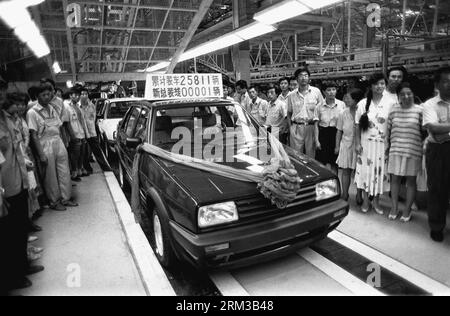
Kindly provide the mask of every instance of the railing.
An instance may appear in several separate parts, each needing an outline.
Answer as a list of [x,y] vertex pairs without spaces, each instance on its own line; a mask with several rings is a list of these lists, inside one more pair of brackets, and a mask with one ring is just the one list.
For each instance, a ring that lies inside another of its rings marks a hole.
[[[369,49],[343,54],[319,57],[309,61],[305,60],[279,64],[267,67],[253,68],[251,72],[251,82],[256,83],[274,82],[280,79],[280,78],[293,75],[296,69],[298,64],[306,63],[311,73],[312,79],[339,78],[367,75],[378,71],[382,71],[382,55],[380,49]],[[403,52],[390,56],[388,63],[389,67],[396,66],[403,66],[407,68],[410,73],[431,72],[444,65],[450,65],[450,38],[444,38],[422,41],[406,42],[394,48],[397,51]]]

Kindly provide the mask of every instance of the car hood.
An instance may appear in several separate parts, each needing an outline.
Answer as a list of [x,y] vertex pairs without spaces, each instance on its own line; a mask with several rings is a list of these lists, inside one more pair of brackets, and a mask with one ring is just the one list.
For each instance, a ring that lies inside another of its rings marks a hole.
[[[165,165],[170,174],[182,185],[191,192],[199,204],[203,205],[213,203],[228,201],[232,201],[244,198],[261,195],[255,183],[246,182],[225,177],[201,170],[160,159],[161,163]],[[302,181],[302,186],[312,185],[318,182],[332,178],[334,175],[323,166],[317,162],[286,147],[286,151],[290,157]],[[239,169],[246,170],[252,164],[244,162],[236,162],[234,163],[226,163],[226,165]]]

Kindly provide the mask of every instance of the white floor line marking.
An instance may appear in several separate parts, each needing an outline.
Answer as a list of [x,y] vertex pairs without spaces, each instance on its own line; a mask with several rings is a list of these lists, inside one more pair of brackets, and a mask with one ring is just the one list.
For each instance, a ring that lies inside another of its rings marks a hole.
[[331,261],[312,250],[308,248],[296,252],[298,255],[317,268],[323,272],[329,277],[337,282],[356,295],[369,296],[383,296],[385,295],[368,284],[365,283],[340,267],[335,264]]
[[220,272],[211,273],[210,276],[211,279],[217,287],[223,296],[251,296],[242,286],[230,272],[222,271]]
[[354,239],[344,234],[337,231],[334,231],[327,236],[331,239],[356,252],[362,256],[378,264],[393,273],[410,282],[416,286],[433,295],[449,295],[450,291],[449,287],[410,267]]

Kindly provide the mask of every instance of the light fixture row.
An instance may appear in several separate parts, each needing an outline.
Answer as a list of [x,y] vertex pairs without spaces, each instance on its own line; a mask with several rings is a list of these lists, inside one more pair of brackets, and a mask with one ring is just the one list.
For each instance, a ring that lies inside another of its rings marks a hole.
[[[209,41],[187,51],[182,54],[179,61],[185,61],[200,56],[217,51],[263,35],[268,34],[276,30],[275,24],[295,17],[339,2],[343,2],[345,0],[285,0],[259,12],[254,15],[255,22],[233,31],[218,38]],[[150,72],[159,71],[166,68],[171,64],[169,60],[148,68],[143,71]]]
[[32,19],[27,7],[41,4],[44,0],[8,0],[0,2],[0,18],[12,29],[14,33],[22,42],[26,44],[36,57],[40,58],[50,54],[50,49],[45,39],[36,24]]

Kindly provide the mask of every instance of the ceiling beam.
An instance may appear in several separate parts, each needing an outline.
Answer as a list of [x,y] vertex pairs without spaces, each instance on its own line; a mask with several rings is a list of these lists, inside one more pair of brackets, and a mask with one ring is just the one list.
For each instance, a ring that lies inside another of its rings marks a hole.
[[[84,1],[76,0],[78,1],[71,1],[69,2],[77,3],[81,5],[100,6],[124,7],[135,8],[145,9],[156,10],[161,10],[165,11],[169,9],[169,7],[167,6],[147,5],[143,5],[139,6],[135,4],[118,3],[114,2]],[[176,7],[172,9],[172,11],[187,12],[197,12],[197,9],[193,8],[180,8]]]
[[[68,45],[70,59],[71,69],[71,77],[72,75],[71,81],[76,82],[77,75],[76,70],[75,58],[74,53],[73,37],[72,36],[71,29],[68,27],[66,27],[66,33]],[[66,0],[61,0],[63,1],[64,21],[65,22],[66,22],[68,17],[68,13],[66,9],[68,5],[68,1]]]
[[301,15],[288,21],[287,23],[292,22],[298,22],[302,21],[307,22],[311,22],[330,23],[337,23],[337,19],[325,15],[315,14],[305,14]]
[[213,26],[208,28],[201,32],[196,34],[197,35],[193,36],[192,41],[196,41],[212,33],[213,32],[221,30],[227,27],[227,26],[231,26],[232,28],[233,19],[234,18],[230,17],[218,23]]
[[[113,49],[117,48],[122,49],[120,48],[125,48],[128,46],[126,45],[109,45],[103,44],[105,45],[95,44],[73,44],[74,47],[91,48],[100,48],[100,47]],[[129,46],[129,49],[171,49],[175,50],[176,48],[177,47],[167,46],[154,46],[136,45],[133,45]]]
[[[147,60],[124,60],[122,59],[118,60],[112,59],[108,60],[104,59],[96,59],[92,60],[86,59],[82,59],[84,60],[78,60],[75,62],[80,63],[84,62],[93,63],[127,63],[142,64],[146,64],[147,62]],[[153,63],[157,63],[165,61],[166,60],[152,60]]]
[[[96,30],[100,31],[103,27],[104,30],[134,31],[135,32],[139,31],[140,32],[158,32],[161,30],[154,28],[138,27],[132,28],[134,27],[109,26],[103,26],[105,27],[90,25],[84,25],[79,28],[77,28],[77,30],[84,29]],[[65,28],[57,27],[44,27],[43,31],[62,32],[67,30]],[[184,29],[163,29],[162,32],[173,32],[184,33],[188,30]]]
[[[145,81],[147,77],[147,73],[141,72],[127,72],[123,73],[79,73],[77,76],[77,80],[83,82],[105,82],[121,80],[124,81]],[[66,82],[73,79],[70,74],[60,74],[55,77],[57,82]]]
[[175,54],[172,58],[171,62],[167,70],[167,73],[173,73],[176,66],[180,57],[184,52],[188,46],[198,28],[198,27],[204,18],[214,0],[202,0],[198,11],[194,17],[188,30],[182,40]]

